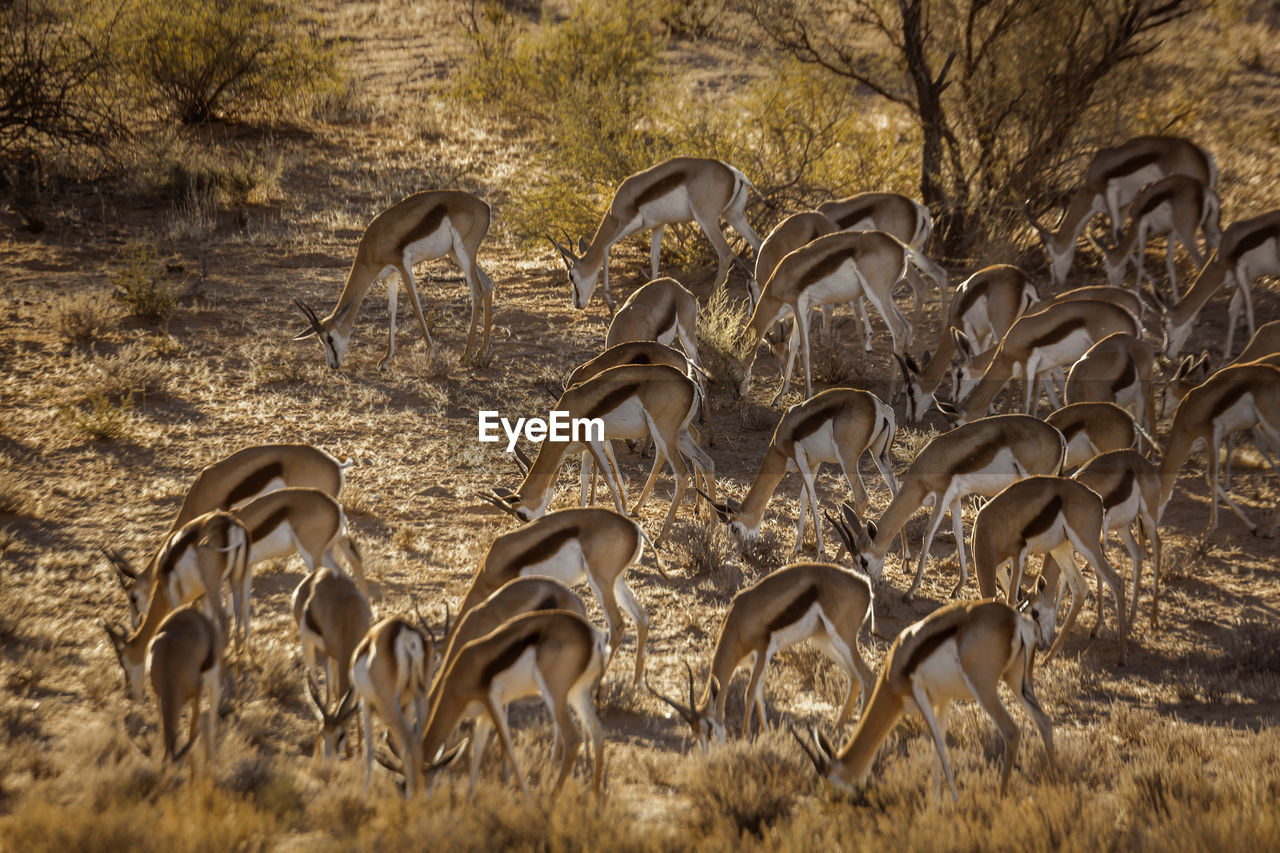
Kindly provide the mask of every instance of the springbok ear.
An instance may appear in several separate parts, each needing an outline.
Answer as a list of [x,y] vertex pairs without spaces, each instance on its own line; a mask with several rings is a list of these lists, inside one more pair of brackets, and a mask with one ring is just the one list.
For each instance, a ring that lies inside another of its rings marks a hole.
[[[905,359],[908,366],[913,372],[918,373],[922,372],[921,369],[912,355],[907,354]],[[925,361],[929,361],[929,352],[925,351],[922,356]]]
[[866,532],[868,539],[873,540],[876,538],[877,532],[877,528],[874,522],[868,520],[866,523]]
[[950,327],[951,334],[954,346],[957,352],[965,358],[968,359],[972,358],[973,352],[972,347],[966,335],[959,329],[955,327]]
[[585,254],[589,247],[589,243],[585,237],[580,237],[578,243],[578,248],[579,254]]

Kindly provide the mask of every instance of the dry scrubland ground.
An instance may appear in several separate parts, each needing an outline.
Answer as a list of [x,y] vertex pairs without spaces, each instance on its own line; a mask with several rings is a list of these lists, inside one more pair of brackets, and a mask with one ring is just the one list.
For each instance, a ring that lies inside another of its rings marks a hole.
[[[154,737],[153,705],[130,706],[98,619],[123,619],[124,602],[95,549],[110,544],[140,559],[151,549],[201,466],[249,443],[303,440],[356,459],[343,498],[377,583],[377,613],[405,613],[415,600],[438,621],[446,604],[455,608],[487,544],[513,522],[472,497],[474,491],[518,482],[516,468],[500,450],[474,442],[477,409],[538,413],[550,403],[545,389],[599,349],[606,323],[602,302],[575,313],[550,253],[518,250],[502,230],[503,195],[527,163],[520,144],[429,92],[451,58],[448,8],[363,3],[328,10],[352,43],[363,113],[346,123],[316,123],[274,133],[220,125],[193,134],[192,146],[257,152],[282,164],[271,203],[230,210],[74,187],[44,202],[49,231],[33,238],[4,213],[0,410],[0,848],[205,849],[288,846],[401,849],[405,844],[457,847],[861,847],[1274,848],[1280,836],[1280,633],[1277,540],[1252,539],[1229,513],[1215,535],[1199,535],[1208,515],[1200,462],[1193,461],[1166,516],[1161,627],[1149,627],[1147,583],[1126,668],[1116,667],[1114,619],[1090,642],[1091,611],[1059,659],[1037,669],[1038,691],[1055,724],[1064,778],[1053,783],[1030,725],[1008,798],[995,798],[999,735],[975,705],[954,712],[949,734],[961,803],[933,797],[934,750],[918,720],[897,727],[863,792],[845,797],[816,782],[807,761],[783,732],[698,752],[663,705],[629,683],[635,633],[630,632],[604,686],[607,800],[591,805],[578,780],[552,809],[524,802],[500,777],[493,747],[473,800],[456,771],[445,776],[433,798],[404,803],[384,778],[362,797],[358,762],[324,766],[309,759],[311,724],[287,597],[302,575],[298,561],[260,568],[254,583],[257,660],[240,707],[226,710],[213,782],[178,783],[140,755],[125,733]],[[402,319],[402,349],[387,374],[374,369],[385,343],[386,304],[379,290],[364,305],[346,368],[330,373],[315,342],[289,342],[301,319],[289,302],[295,293],[320,306],[335,300],[362,225],[387,202],[418,189],[456,182],[493,201],[498,221],[482,258],[498,285],[494,359],[484,367],[457,364],[468,309],[459,283],[421,284],[442,348],[433,361],[408,319]],[[649,672],[669,692],[681,689],[683,659],[703,668],[729,596],[788,559],[799,481],[790,477],[773,503],[760,547],[742,557],[722,529],[684,513],[664,551],[679,580],[667,585],[645,561],[631,583],[653,618]],[[49,308],[57,294],[106,294],[110,261],[127,241],[142,238],[157,246],[183,296],[166,335],[127,317],[108,301],[101,329],[86,346],[66,343]],[[716,394],[719,488],[735,497],[745,491],[778,415],[770,407],[777,367],[765,362],[749,402]],[[773,721],[830,726],[846,682],[817,652],[805,647],[780,654],[767,679]],[[1228,221],[1246,198],[1253,212],[1275,206],[1273,148],[1218,145]],[[898,600],[906,581],[890,557],[879,627],[888,637],[939,604],[957,569],[949,534],[936,543],[921,600],[907,607]],[[883,377],[888,359],[855,352],[848,323],[817,361],[823,383]],[[544,712],[528,706],[517,711],[517,745],[536,786],[551,744]],[[1235,489],[1253,513],[1273,517],[1277,484],[1263,471],[1238,472]],[[633,243],[614,261],[621,292],[641,281],[642,247]],[[1226,308],[1213,305],[1198,343],[1219,340]],[[846,486],[827,471],[819,481],[827,507],[844,497]],[[926,435],[900,430],[899,471]],[[1276,317],[1280,303],[1270,285],[1258,297],[1262,319]],[[730,729],[741,719],[743,674],[731,689]],[[1264,108],[1275,83],[1242,75]],[[706,300],[708,271],[678,272]],[[703,70],[721,58],[715,47],[694,47]],[[644,519],[655,530],[665,505],[660,492]],[[876,666],[888,643],[876,637],[863,644]],[[935,309],[916,340],[929,346],[938,322]],[[623,457],[634,482],[649,461]],[[558,505],[576,497],[566,473]],[[918,543],[923,516],[907,528]]]

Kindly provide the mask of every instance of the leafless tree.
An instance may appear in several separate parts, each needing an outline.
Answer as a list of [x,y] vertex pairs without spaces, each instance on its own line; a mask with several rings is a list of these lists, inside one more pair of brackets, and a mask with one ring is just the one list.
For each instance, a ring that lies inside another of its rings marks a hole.
[[758,38],[767,45],[863,87],[907,111],[919,125],[921,136],[920,193],[935,215],[946,255],[967,255],[981,231],[993,227],[989,217],[996,205],[1007,209],[1026,196],[1045,197],[1045,190],[1081,143],[1081,128],[1117,71],[1149,54],[1159,43],[1159,30],[1198,8],[1196,0],[814,0],[740,0]]
[[111,67],[110,43],[122,4],[98,3],[94,12],[101,16],[90,22],[75,19],[68,5],[40,0],[0,0],[0,155],[39,141],[96,144],[124,129],[107,90]]

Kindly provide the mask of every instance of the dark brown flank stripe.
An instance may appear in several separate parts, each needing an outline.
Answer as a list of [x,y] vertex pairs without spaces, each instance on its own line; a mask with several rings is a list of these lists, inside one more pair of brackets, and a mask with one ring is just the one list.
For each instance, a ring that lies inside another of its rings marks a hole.
[[277,527],[289,517],[290,511],[288,507],[281,507],[271,514],[260,524],[250,532],[250,538],[251,542],[259,542],[274,532]]
[[[207,672],[214,667],[216,655],[215,642],[209,642],[206,654],[201,664],[200,669],[201,673]],[[214,638],[210,637],[211,641]]]
[[1137,372],[1135,362],[1130,358],[1126,358],[1123,371],[1113,382],[1111,388],[1112,397],[1120,391],[1134,384],[1137,378]]
[[682,170],[677,170],[653,183],[637,196],[636,203],[637,207],[648,203],[668,194],[687,181],[687,174]]
[[768,623],[767,631],[771,634],[797,622],[811,607],[819,598],[819,588],[815,585],[810,585],[783,610]]
[[799,284],[800,289],[802,290],[822,280],[835,272],[846,262],[850,260],[856,261],[860,251],[859,246],[856,245],[831,252],[808,268],[805,272]]
[[1175,191],[1171,189],[1167,189],[1148,198],[1145,202],[1135,218],[1143,216],[1151,212],[1174,196]]
[[283,464],[278,461],[273,461],[248,475],[230,492],[220,508],[226,509],[259,493],[274,479],[283,478]]
[[508,564],[511,570],[516,573],[521,569],[541,562],[549,558],[558,551],[568,542],[578,537],[580,530],[575,526],[569,526],[546,536],[521,553]]
[[873,205],[855,208],[836,220],[837,225],[843,230],[848,228],[863,219],[876,208]]
[[1119,483],[1103,497],[1104,508],[1110,509],[1124,502],[1131,494],[1135,478],[1134,471],[1130,468],[1125,470]]
[[654,324],[653,328],[655,333],[659,335],[674,326],[676,320],[675,316],[676,312],[674,300],[669,299],[664,306],[666,310],[661,316],[661,320]]
[[802,441],[819,430],[834,417],[840,404],[840,400],[833,400],[827,404],[820,406],[809,412],[792,427],[791,434],[791,441],[796,442]]
[[538,631],[531,631],[518,638],[507,646],[484,667],[481,673],[481,683],[488,684],[499,674],[513,665],[528,648],[536,646],[542,638]]
[[558,609],[556,599],[553,595],[549,595],[531,610],[536,611],[551,610]]
[[1064,506],[1062,496],[1055,494],[1045,505],[1041,510],[1023,529],[1022,538],[1028,540],[1048,531]]
[[903,675],[909,677],[915,670],[922,663],[935,651],[948,640],[953,638],[958,631],[959,625],[953,624],[943,629],[926,636],[911,652],[901,671]]
[[304,621],[309,629],[318,635],[322,634],[320,627],[314,620],[312,611],[308,608],[304,612]]
[[397,250],[402,253],[409,245],[430,235],[437,230],[445,217],[447,206],[443,203],[439,203],[428,210],[415,226],[403,236],[397,246]]
[[1056,327],[1039,338],[1031,342],[1031,348],[1043,348],[1060,342],[1076,331],[1086,327],[1087,321],[1082,317],[1078,317]]
[[1072,440],[1072,437],[1084,430],[1084,417],[1082,413],[1075,418],[1076,419],[1056,424],[1056,428],[1061,432],[1068,443]]
[[197,530],[193,525],[185,530],[165,553],[163,562],[158,565],[156,572],[156,578],[166,577],[172,572],[177,561],[185,550],[191,546],[196,536]]
[[1132,174],[1143,168],[1159,161],[1161,155],[1156,151],[1135,156],[1123,161],[1104,173],[1103,178],[1105,182],[1114,178]]
[[960,317],[965,315],[980,298],[986,296],[990,287],[990,279],[985,278],[967,288],[961,293],[956,310],[955,316]]
[[1228,390],[1229,391],[1217,400],[1211,412],[1211,420],[1215,420],[1237,403],[1245,394],[1250,393],[1252,389],[1249,384],[1241,382],[1235,385]]
[[626,383],[614,388],[594,402],[586,411],[586,418],[599,417],[612,411],[637,392],[641,387],[640,383]]
[[1245,235],[1236,245],[1233,254],[1236,259],[1251,250],[1261,245],[1270,239],[1280,239],[1280,227],[1272,226],[1257,229]]
[[965,474],[982,468],[990,463],[999,450],[1007,446],[1004,435],[1000,435],[990,439],[974,447],[966,456],[962,458],[952,470],[952,474]]

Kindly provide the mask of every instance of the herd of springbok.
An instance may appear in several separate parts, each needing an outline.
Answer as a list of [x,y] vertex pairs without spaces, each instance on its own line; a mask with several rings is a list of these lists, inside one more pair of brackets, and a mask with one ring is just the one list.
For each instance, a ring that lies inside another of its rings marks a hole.
[[[221,589],[231,586],[238,664],[249,657],[252,567],[297,552],[309,572],[293,593],[293,610],[306,667],[304,690],[315,708],[317,756],[346,755],[354,715],[369,789],[376,759],[409,797],[471,745],[471,784],[493,729],[526,797],[529,791],[512,742],[506,707],[520,697],[540,696],[554,719],[558,793],[588,739],[594,792],[604,781],[603,729],[595,707],[602,679],[623,638],[625,614],[637,631],[634,677],[686,721],[702,744],[725,737],[726,689],[739,665],[751,665],[742,733],[769,726],[762,685],[770,659],[780,650],[810,638],[846,672],[850,687],[834,724],[858,723],[840,748],[816,728],[796,737],[823,777],[846,786],[866,778],[879,747],[904,712],[924,716],[953,797],[956,791],[944,743],[945,712],[951,700],[975,699],[993,719],[1006,743],[1000,790],[1007,788],[1020,733],[998,693],[1002,680],[1035,723],[1055,769],[1052,725],[1032,689],[1036,651],[1057,652],[1089,594],[1077,554],[1096,576],[1097,633],[1106,596],[1113,599],[1119,663],[1125,660],[1146,550],[1152,551],[1151,624],[1156,626],[1160,555],[1159,523],[1187,457],[1204,446],[1212,529],[1220,499],[1256,534],[1219,467],[1221,445],[1248,429],[1265,458],[1280,440],[1280,320],[1255,329],[1251,282],[1280,272],[1280,210],[1219,227],[1218,171],[1211,154],[1183,138],[1148,135],[1097,152],[1054,229],[1025,214],[1048,254],[1050,282],[1038,283],[1014,265],[978,269],[951,292],[947,271],[927,256],[933,222],[927,207],[895,193],[865,193],[786,217],[761,241],[745,217],[752,186],[742,172],[714,159],[674,158],[623,180],[591,241],[554,246],[567,267],[573,307],[585,309],[600,282],[612,316],[604,351],[574,371],[555,409],[604,422],[603,438],[584,442],[543,441],[516,489],[494,489],[483,498],[523,522],[495,540],[478,564],[468,593],[437,635],[420,615],[375,618],[358,549],[339,501],[347,464],[312,446],[252,446],[204,469],[156,553],[140,570],[108,552],[127,597],[133,628],[107,627],[134,699],[155,692],[166,761],[182,760],[201,728],[210,762],[229,630]],[[693,663],[684,662],[688,695],[675,698],[651,686],[644,670],[650,618],[626,579],[648,549],[659,573],[668,574],[658,549],[685,497],[708,508],[746,544],[758,536],[770,499],[790,470],[801,476],[795,554],[811,520],[822,560],[824,519],[843,545],[850,563],[798,562],[779,568],[730,600],[700,690]],[[781,399],[800,353],[808,398],[782,413],[754,480],[740,502],[717,496],[714,460],[700,442],[711,430],[707,378],[697,351],[698,300],[680,282],[658,276],[664,226],[696,221],[718,253],[717,287],[726,287],[736,256],[718,225],[724,217],[755,252],[738,392],[747,393],[759,344],[768,342],[782,367]],[[472,293],[466,355],[489,350],[494,284],[476,260],[490,223],[489,205],[464,191],[418,192],[380,213],[365,229],[336,307],[324,318],[298,300],[331,368],[342,367],[360,302],[376,280],[398,274],[433,351],[413,272],[415,262],[448,256],[460,266]],[[840,303],[848,303],[865,349],[872,351],[867,302],[886,323],[906,420],[918,421],[934,406],[955,424],[894,471],[894,401],[854,387],[813,391],[810,352],[811,309],[822,309],[824,329]],[[901,537],[903,574],[911,566],[905,524],[931,504],[907,598],[917,591],[930,561],[932,540],[949,511],[960,560],[952,597],[964,596],[972,564],[981,598],[944,605],[897,635],[877,676],[858,647],[863,628],[873,629],[885,555]],[[1219,365],[1189,355],[1159,384],[1143,316],[1156,317],[1164,353],[1175,359],[1187,347],[1199,311],[1218,293],[1230,296],[1230,326]],[[651,280],[616,308],[609,284],[609,250],[619,239],[644,230],[652,233]],[[613,440],[650,439],[652,471],[630,507]],[[1082,234],[1099,250],[1110,285],[1063,290]],[[921,304],[937,288],[946,324],[922,365],[910,351]],[[675,479],[664,523],[652,539],[635,518],[665,467]],[[837,463],[853,495],[834,512],[821,513],[814,478],[822,463]],[[550,511],[559,472],[571,450],[581,457],[581,507]],[[1143,266],[1146,243],[1159,235],[1168,240],[1168,287],[1163,295]],[[873,521],[859,462],[868,454],[893,498]],[[1134,564],[1128,586],[1105,552],[1109,532],[1117,532]],[[1173,258],[1181,242],[1200,272],[1180,294]],[[1012,379],[1021,379],[1021,413],[990,414]],[[604,615],[605,630],[594,624],[573,588],[587,582]],[[381,368],[393,357],[398,278],[389,278],[390,332]],[[1232,361],[1232,334],[1242,309],[1253,340]],[[966,537],[961,502],[970,495],[986,499]],[[908,320],[893,299],[900,284],[914,291],[915,318]],[[596,471],[604,478],[615,508],[593,507]],[[1084,232],[1097,213],[1110,217],[1110,235]],[[182,748],[178,723],[190,703],[190,731]],[[375,718],[386,728],[385,750],[375,738]],[[1039,574],[1026,569],[1035,554],[1044,560]],[[1040,417],[1042,387],[1053,411]]]

